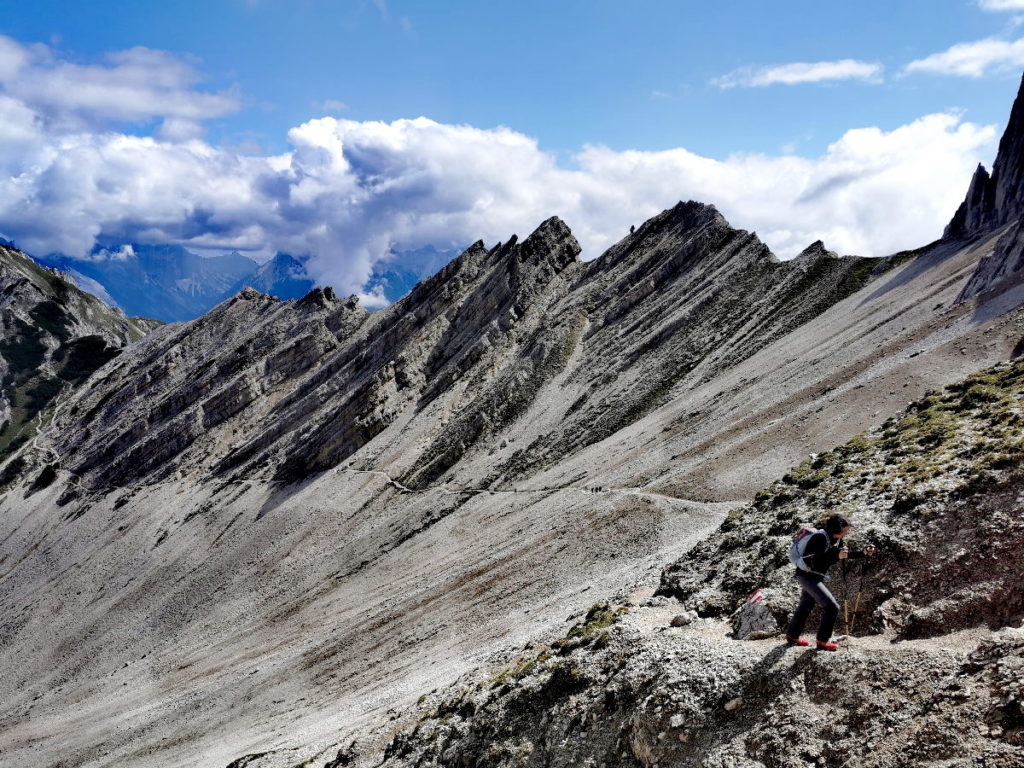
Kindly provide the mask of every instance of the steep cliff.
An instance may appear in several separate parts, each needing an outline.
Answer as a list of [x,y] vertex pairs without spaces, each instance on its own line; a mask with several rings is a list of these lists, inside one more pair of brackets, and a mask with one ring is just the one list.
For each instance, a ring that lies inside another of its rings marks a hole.
[[967,300],[1008,278],[1019,281],[1019,273],[1024,264],[1024,239],[1021,234],[1021,217],[1024,213],[1024,78],[1014,103],[1008,122],[1000,141],[991,176],[980,164],[971,181],[965,198],[945,230],[944,237],[948,239],[974,238],[1001,232],[992,251],[981,260],[975,273],[964,288],[959,300]]
[[128,319],[120,311],[109,307],[95,297],[81,291],[59,273],[39,267],[28,256],[13,248],[0,246],[0,372],[3,384],[0,393],[0,459],[26,443],[38,429],[40,415],[60,393],[81,383],[94,371],[117,355],[126,344],[140,338],[158,323],[137,318]]

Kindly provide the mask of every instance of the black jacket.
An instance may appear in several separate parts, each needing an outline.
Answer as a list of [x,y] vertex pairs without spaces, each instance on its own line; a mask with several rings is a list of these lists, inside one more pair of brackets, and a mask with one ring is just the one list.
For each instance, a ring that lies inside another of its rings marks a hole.
[[[843,539],[836,539],[826,532],[822,531],[813,535],[807,544],[804,557],[804,562],[809,568],[810,572],[798,568],[797,572],[817,582],[822,581],[829,568],[839,560],[839,554],[841,550],[846,548]],[[858,559],[865,556],[863,552],[858,550],[849,550],[849,559]]]

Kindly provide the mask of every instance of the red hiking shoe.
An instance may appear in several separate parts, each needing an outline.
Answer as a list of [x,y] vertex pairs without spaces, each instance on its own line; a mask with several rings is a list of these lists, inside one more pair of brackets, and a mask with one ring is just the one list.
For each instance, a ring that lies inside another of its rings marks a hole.
[[799,638],[795,638],[787,636],[786,637],[787,644],[796,646],[805,647],[810,645],[809,641]]
[[816,645],[818,650],[831,651],[838,651],[838,645],[832,642],[828,642],[816,641]]

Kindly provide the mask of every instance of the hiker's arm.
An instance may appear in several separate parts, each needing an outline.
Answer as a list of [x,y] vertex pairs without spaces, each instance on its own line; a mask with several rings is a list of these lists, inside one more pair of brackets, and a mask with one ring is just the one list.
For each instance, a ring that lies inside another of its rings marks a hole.
[[804,559],[812,571],[822,572],[828,567],[827,563],[822,562],[827,546],[826,534],[814,534],[808,542],[805,552]]
[[872,556],[875,554],[875,550],[874,546],[867,546],[864,550],[848,549],[848,559],[860,559]]

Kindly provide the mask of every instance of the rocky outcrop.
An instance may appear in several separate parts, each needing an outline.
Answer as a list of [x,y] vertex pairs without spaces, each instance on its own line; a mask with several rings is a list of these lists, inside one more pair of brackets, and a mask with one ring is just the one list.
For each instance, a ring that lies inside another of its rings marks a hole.
[[1019,425],[1024,422],[1024,362],[993,368],[911,404],[904,414],[830,452],[814,455],[756,496],[753,503],[731,513],[718,532],[663,571],[660,593],[677,598],[700,615],[728,618],[754,590],[761,589],[780,629],[794,603],[793,568],[787,557],[791,537],[803,524],[821,525],[826,515],[838,510],[855,524],[854,544],[874,543],[880,553],[870,561],[850,562],[833,577],[834,591],[852,604],[854,591],[860,594],[851,632],[888,631],[903,639],[939,635],[984,623],[995,629],[1024,619],[1024,579],[1014,554],[1024,546],[1024,524],[1016,510],[1024,487],[1024,445],[1019,438]]
[[964,288],[960,296],[961,301],[967,300],[992,287],[1007,281],[1019,278],[1020,269],[1024,269],[1024,230],[1022,230],[1022,221],[1018,219],[1008,227],[996,242],[991,252],[982,257],[977,268]]
[[140,338],[158,323],[137,318],[128,319],[120,311],[109,307],[95,297],[83,292],[58,272],[39,267],[26,255],[11,247],[0,246],[0,375],[2,382],[0,393],[0,458],[29,441],[39,426],[40,415],[60,393],[81,383],[94,371],[118,355],[126,344]]
[[1021,269],[1024,265],[1024,239],[1021,235],[1021,217],[1024,213],[1024,79],[1011,111],[1010,117],[1000,143],[992,174],[979,165],[970,183],[966,197],[945,229],[944,238],[971,238],[993,233],[1003,227],[1010,226],[998,239],[991,254],[982,259],[976,271],[961,293],[959,300],[964,301],[1009,278],[1019,281]]
[[996,226],[997,215],[995,208],[995,186],[990,175],[985,167],[979,164],[970,182],[965,200],[961,204],[942,234],[945,238],[968,237],[990,230]]
[[662,766],[808,766],[853,765],[877,768],[909,768],[926,764],[973,765],[980,757],[986,765],[1008,768],[1019,765],[1024,743],[1024,716],[1019,701],[1024,663],[1024,629],[1010,628],[943,646],[924,642],[862,643],[832,655],[785,647],[776,641],[741,643],[717,635],[715,623],[704,619],[687,628],[671,629],[665,613],[640,606],[598,637],[564,654],[558,647],[530,650],[493,677],[469,676],[450,689],[425,697],[416,709],[417,722],[390,739],[382,760],[371,763],[369,753],[358,764],[402,768],[477,766],[484,768],[564,768],[599,765],[635,768]]

